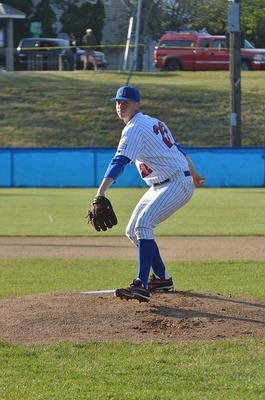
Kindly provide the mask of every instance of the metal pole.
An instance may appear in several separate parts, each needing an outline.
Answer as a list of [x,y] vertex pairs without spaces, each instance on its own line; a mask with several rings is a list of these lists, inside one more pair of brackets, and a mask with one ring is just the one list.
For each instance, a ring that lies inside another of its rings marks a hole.
[[134,55],[134,59],[133,64],[135,69],[137,66],[138,52],[139,36],[140,28],[141,12],[142,4],[142,0],[138,0],[137,7],[136,27],[135,38],[135,44]]
[[127,37],[125,50],[123,64],[123,70],[125,70],[127,69],[128,59],[130,45],[131,39],[132,30],[134,18],[132,17],[130,17],[128,30],[128,34]]
[[6,70],[9,71],[13,71],[14,69],[14,61],[13,48],[14,44],[13,37],[13,21],[10,17],[10,19],[8,19],[7,32],[7,41],[6,60]]
[[230,39],[230,79],[231,87],[230,104],[231,108],[230,127],[230,143],[232,147],[241,146],[241,58],[240,51],[241,43],[240,20],[240,0],[229,0],[228,12],[228,16]]

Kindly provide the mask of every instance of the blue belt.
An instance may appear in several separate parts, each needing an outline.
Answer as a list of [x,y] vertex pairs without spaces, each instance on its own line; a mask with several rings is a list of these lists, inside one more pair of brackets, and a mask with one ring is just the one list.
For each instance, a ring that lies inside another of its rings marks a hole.
[[[154,182],[153,186],[156,186],[154,187],[162,185],[170,181],[169,177],[168,179],[165,180],[161,182],[155,183]],[[185,171],[183,171],[183,172],[186,177],[191,176],[191,174],[189,170]]]

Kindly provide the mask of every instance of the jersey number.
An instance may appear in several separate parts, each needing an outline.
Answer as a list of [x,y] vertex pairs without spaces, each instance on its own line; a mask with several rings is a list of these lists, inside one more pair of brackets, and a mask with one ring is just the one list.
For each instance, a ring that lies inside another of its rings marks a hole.
[[156,135],[158,135],[160,133],[162,135],[162,139],[165,144],[170,148],[172,147],[174,143],[172,143],[168,134],[168,132],[163,123],[159,121],[158,124],[153,126],[153,130]]

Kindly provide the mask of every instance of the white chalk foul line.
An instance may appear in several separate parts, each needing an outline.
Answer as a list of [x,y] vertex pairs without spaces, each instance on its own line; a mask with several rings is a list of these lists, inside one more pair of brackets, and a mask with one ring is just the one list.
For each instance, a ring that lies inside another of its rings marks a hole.
[[114,293],[115,291],[115,289],[110,289],[112,290],[105,290],[89,291],[81,291],[80,294],[105,294]]

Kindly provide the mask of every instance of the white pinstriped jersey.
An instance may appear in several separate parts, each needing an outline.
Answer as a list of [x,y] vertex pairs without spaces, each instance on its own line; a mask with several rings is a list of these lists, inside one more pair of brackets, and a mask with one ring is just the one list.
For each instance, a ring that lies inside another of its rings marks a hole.
[[129,121],[129,122],[123,130],[117,150],[116,155],[122,155],[127,157],[135,163],[140,174],[143,180],[150,186],[155,183],[161,182],[173,176],[176,172],[181,171],[188,170],[188,163],[183,153],[179,150],[169,129],[166,124],[154,118],[139,112]]

